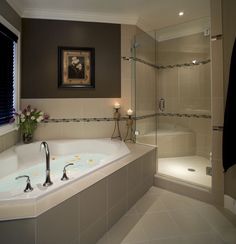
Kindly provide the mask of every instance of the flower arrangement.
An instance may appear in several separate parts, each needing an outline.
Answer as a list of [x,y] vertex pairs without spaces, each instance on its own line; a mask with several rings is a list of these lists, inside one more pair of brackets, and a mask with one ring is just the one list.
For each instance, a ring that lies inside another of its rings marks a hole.
[[48,119],[49,117],[48,115],[41,111],[36,109],[37,108],[31,108],[31,106],[29,105],[22,111],[17,112],[19,113],[15,113],[15,117],[17,118],[17,122],[19,127],[21,130],[23,137],[23,141],[24,143],[28,143],[32,141],[33,135],[33,133],[37,127],[39,123]]

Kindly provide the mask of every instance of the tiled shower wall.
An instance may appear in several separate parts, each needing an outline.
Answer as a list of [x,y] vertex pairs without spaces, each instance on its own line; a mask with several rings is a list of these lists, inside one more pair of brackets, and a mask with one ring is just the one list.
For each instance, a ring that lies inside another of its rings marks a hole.
[[[164,113],[195,114],[204,114],[209,115],[211,112],[211,87],[210,62],[205,64],[177,67],[162,68],[158,69],[157,84],[158,82],[157,90],[158,98],[165,98],[165,109]],[[179,64],[179,65],[187,63],[191,64],[194,59],[198,61],[209,60],[210,56],[210,43],[209,36],[205,36],[201,33],[184,37],[158,42],[157,49],[157,62],[159,66],[175,65]],[[159,126],[169,124],[173,127],[180,126],[187,128],[194,132],[196,140],[195,145],[195,154],[201,156],[209,158],[211,148],[211,118],[198,118],[159,116]]]
[[[127,110],[132,107],[131,94],[132,93],[131,86],[131,63],[128,62],[121,59],[121,98],[93,98],[59,99],[21,99],[21,108],[23,108],[29,104],[49,114],[51,118],[56,118],[60,119],[65,118],[103,118],[107,117],[109,118],[113,117],[114,108],[113,107],[115,102],[119,102],[121,105],[121,114],[125,115]],[[37,129],[35,133],[35,140],[47,139],[78,138],[93,138],[110,137],[112,134],[114,126],[114,121],[103,121],[101,122],[91,121],[89,122],[65,122],[41,124]],[[121,25],[121,56],[130,56],[130,51],[131,43],[136,32],[136,26],[126,25]],[[126,130],[125,122],[121,122],[121,130],[123,136]]]

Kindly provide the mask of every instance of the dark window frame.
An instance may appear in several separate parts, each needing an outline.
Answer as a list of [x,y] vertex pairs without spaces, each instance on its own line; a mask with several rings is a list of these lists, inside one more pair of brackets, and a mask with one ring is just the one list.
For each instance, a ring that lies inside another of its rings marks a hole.
[[[0,135],[3,135],[13,130],[17,129],[16,123],[11,123],[11,120],[14,116],[14,110],[19,110],[19,72],[20,62],[19,64],[20,56],[20,32],[16,29],[0,15],[0,49],[2,49],[0,60],[0,69],[1,73],[0,80]],[[7,42],[9,50],[6,48],[3,52],[3,49],[5,46]],[[7,52],[11,49],[10,53]]]

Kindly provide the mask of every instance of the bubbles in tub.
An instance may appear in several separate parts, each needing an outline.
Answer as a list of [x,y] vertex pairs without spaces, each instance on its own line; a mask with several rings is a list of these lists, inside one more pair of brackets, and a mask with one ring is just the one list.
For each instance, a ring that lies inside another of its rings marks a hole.
[[39,172],[35,171],[33,171],[32,174],[32,176],[39,176]]
[[94,160],[93,159],[89,159],[88,162],[89,163],[94,163]]

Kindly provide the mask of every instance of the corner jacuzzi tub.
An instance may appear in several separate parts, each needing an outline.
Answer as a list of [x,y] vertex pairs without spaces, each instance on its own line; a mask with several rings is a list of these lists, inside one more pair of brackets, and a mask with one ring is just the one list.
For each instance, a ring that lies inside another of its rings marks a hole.
[[[50,158],[51,180],[53,181],[53,185],[46,187],[43,186],[46,175],[46,157],[44,149],[40,150],[40,146],[41,142],[36,142],[25,145],[18,145],[0,154],[0,203],[4,203],[8,204],[12,201],[29,200],[35,200],[40,198],[81,178],[125,156],[130,152],[124,142],[108,139],[84,139],[79,140],[55,140],[47,141],[50,151]],[[22,178],[17,180],[15,178],[22,175],[29,175],[33,189],[33,191],[26,193],[24,191],[26,184],[26,178]],[[67,168],[67,173],[69,180],[65,181],[61,181],[64,166],[70,163],[74,163]]]

